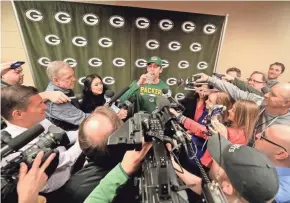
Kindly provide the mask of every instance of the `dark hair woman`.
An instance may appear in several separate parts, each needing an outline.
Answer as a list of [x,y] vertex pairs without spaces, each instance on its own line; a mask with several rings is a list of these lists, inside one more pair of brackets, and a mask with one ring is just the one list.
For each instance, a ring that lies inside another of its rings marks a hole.
[[99,75],[95,74],[91,74],[86,77],[84,81],[83,98],[83,100],[81,104],[81,110],[86,113],[90,113],[95,110],[95,108],[99,106],[103,106],[105,104],[105,100],[104,95],[106,90],[108,89],[106,85],[103,84],[102,79]]

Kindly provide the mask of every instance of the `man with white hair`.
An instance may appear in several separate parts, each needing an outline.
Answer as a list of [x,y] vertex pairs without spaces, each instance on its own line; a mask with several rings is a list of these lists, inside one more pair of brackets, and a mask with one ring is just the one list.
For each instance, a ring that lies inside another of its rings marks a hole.
[[290,202],[290,154],[289,156],[290,148],[290,126],[284,125],[273,125],[268,128],[263,132],[256,135],[255,148],[267,155],[267,157],[271,160],[277,171],[279,178],[279,190],[274,200],[278,203],[286,203]]
[[[77,129],[80,124],[84,118],[89,116],[79,109],[79,105],[77,101],[73,101],[69,103],[59,104],[55,104],[48,101],[46,103],[48,107],[46,110],[46,115],[48,119],[58,126],[66,130]],[[52,61],[47,67],[47,74],[50,81],[46,90],[47,91],[60,91],[64,93],[68,96],[74,96],[73,90],[75,83],[75,77],[73,68],[66,63],[62,61]]]

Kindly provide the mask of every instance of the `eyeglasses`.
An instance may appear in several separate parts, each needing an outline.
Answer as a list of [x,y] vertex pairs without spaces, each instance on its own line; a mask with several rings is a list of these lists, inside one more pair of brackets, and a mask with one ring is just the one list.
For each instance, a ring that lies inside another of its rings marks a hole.
[[260,139],[262,139],[268,142],[269,143],[270,143],[280,148],[281,148],[286,152],[287,152],[286,148],[285,148],[282,146],[266,138],[265,131],[266,130],[263,130],[260,135],[261,136],[257,136],[256,134],[256,139],[262,140]]
[[257,81],[253,79],[249,78],[247,78],[248,82],[254,81],[252,82],[256,83],[260,83],[258,84],[265,83],[264,81]]

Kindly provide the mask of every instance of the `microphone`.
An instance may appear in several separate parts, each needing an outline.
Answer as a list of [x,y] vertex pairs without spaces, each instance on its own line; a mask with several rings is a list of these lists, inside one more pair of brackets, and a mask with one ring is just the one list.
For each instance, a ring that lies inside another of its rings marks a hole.
[[75,95],[75,96],[68,97],[72,100],[73,99],[79,100],[83,98],[83,95],[80,93],[76,94]]
[[117,100],[129,89],[131,88],[128,86],[123,88],[122,87],[121,91],[120,91],[116,94],[113,96],[112,97],[110,101],[108,103],[109,107],[110,106]]
[[134,96],[129,97],[131,98],[127,98],[129,99],[123,102],[124,103],[119,103],[118,107],[124,109],[128,109],[133,107],[136,100],[136,97]]
[[110,101],[112,100],[110,99],[114,96],[114,92],[111,90],[106,90],[104,96],[104,98],[106,102],[105,101],[105,106],[108,106]]
[[8,142],[2,149],[1,147],[1,158],[6,156],[13,152],[13,151],[17,151],[34,139],[44,132],[44,129],[42,125],[38,124],[37,125],[27,130]]
[[162,111],[163,110],[166,114],[168,120],[170,120],[171,125],[173,129],[175,132],[175,134],[181,143],[185,144],[185,141],[183,133],[179,130],[177,128],[178,124],[177,122],[172,115],[169,110],[170,103],[169,100],[164,97],[161,97],[159,95],[156,101],[157,106],[160,111]]
[[178,105],[178,109],[179,107],[181,111],[185,111],[185,107],[174,99],[172,96],[172,92],[168,89],[162,89],[162,91],[163,95],[161,95],[165,97],[172,103],[174,103]]
[[198,77],[199,76],[195,76],[192,78],[186,78],[185,80],[183,79],[178,79],[177,81],[177,85],[180,86],[196,85],[208,85],[208,84],[207,82],[201,83],[202,82],[196,83],[195,81],[200,78],[200,76]]

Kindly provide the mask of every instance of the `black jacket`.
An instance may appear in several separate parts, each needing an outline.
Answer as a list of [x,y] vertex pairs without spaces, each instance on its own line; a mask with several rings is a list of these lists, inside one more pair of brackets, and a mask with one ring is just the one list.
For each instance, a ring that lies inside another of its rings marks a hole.
[[[106,155],[99,155],[102,153],[94,152],[83,152],[90,157],[89,162],[84,168],[80,170],[72,176],[64,186],[60,189],[58,197],[56,202],[83,203],[84,201],[99,183],[101,179],[105,177],[107,173],[115,167],[122,159],[125,153],[126,149],[122,147],[119,148],[115,147],[107,151]],[[118,189],[117,194],[113,202],[116,203],[132,203],[136,202],[135,199],[138,189],[137,187],[134,187],[134,182],[131,178],[125,185]],[[55,200],[50,202],[56,203]]]
[[184,99],[179,102],[185,107],[185,112],[184,110],[183,115],[191,119],[194,119],[195,113],[197,102],[198,96],[196,94],[192,94],[191,92],[187,94]]

